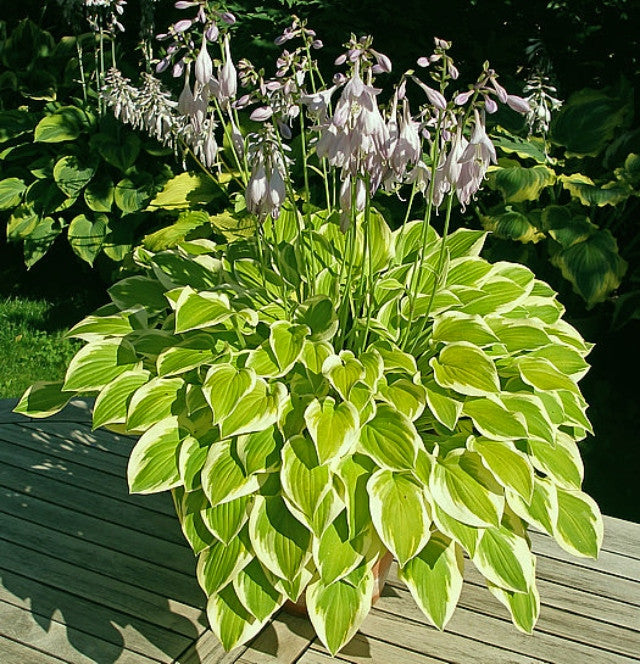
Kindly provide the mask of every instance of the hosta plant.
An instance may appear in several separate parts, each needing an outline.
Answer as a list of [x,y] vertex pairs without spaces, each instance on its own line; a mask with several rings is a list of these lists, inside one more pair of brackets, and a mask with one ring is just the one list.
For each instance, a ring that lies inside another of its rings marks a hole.
[[[197,577],[205,593],[210,624],[227,650],[248,641],[287,600],[297,601],[304,591],[309,616],[322,642],[335,654],[355,633],[370,608],[374,582],[371,568],[390,551],[398,562],[400,576],[427,617],[440,629],[449,621],[461,591],[465,552],[521,630],[532,631],[540,609],[527,526],[545,530],[565,549],[580,556],[596,556],[603,530],[596,504],[580,490],[583,472],[576,442],[590,429],[577,381],[586,371],[589,346],[567,322],[552,290],[521,265],[488,262],[479,256],[486,233],[463,229],[448,233],[454,200],[467,203],[481,183],[494,149],[484,131],[482,109],[497,97],[522,111],[523,101],[508,96],[487,66],[473,88],[444,97],[457,75],[445,42],[437,40],[435,54],[418,62],[434,65],[435,88],[407,73],[393,93],[388,107],[380,111],[373,76],[390,68],[389,59],[372,49],[370,39],[352,40],[343,59],[349,68],[332,89],[306,90],[320,81],[308,51],[314,35],[297,22],[284,37],[302,37],[303,47],[288,55],[275,82],[245,64],[245,82],[256,85],[255,133],[244,137],[237,118],[236,94],[227,35],[221,37],[224,57],[209,93],[228,141],[219,167],[226,162],[244,196],[232,213],[254,222],[255,234],[246,238],[185,240],[160,252],[141,247],[134,254],[141,271],[110,288],[112,302],[75,326],[70,334],[87,342],[71,362],[63,383],[36,385],[25,393],[16,410],[39,417],[54,413],[75,395],[94,395],[93,425],[141,435],[130,456],[127,479],[133,493],[171,491],[183,531],[198,558]],[[373,199],[378,186],[397,191],[408,181],[412,187],[404,223],[393,231]],[[412,116],[405,88],[416,81],[428,101]],[[197,77],[213,76],[205,40],[195,62]],[[301,124],[296,148],[286,149],[292,118]],[[432,211],[444,209],[444,232],[440,236],[431,225]],[[423,216],[414,220],[410,210],[424,194]]]

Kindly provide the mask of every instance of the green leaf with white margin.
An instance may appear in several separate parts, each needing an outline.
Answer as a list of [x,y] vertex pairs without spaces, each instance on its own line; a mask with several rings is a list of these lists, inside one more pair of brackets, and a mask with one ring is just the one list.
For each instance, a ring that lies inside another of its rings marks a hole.
[[56,183],[60,190],[68,197],[77,197],[83,188],[93,177],[96,171],[96,162],[82,163],[76,156],[70,155],[65,155],[58,160],[55,165],[53,171],[53,176]]
[[523,167],[519,161],[506,158],[499,158],[497,166],[491,166],[488,171],[488,179],[490,187],[501,191],[506,202],[537,201],[543,189],[554,184],[557,176],[553,170],[542,164],[538,164],[531,167]]
[[212,630],[221,643],[226,652],[244,644],[256,635],[262,628],[266,622],[258,620],[247,611],[236,594],[233,586],[229,584],[219,592],[210,597],[207,604],[207,617]]
[[538,390],[543,391],[565,389],[573,392],[577,391],[577,387],[574,381],[565,374],[561,372],[549,361],[544,358],[532,358],[528,357],[522,357],[517,359],[517,366],[523,381]]
[[404,415],[392,406],[387,404],[378,404],[375,416],[363,425],[360,432],[360,450],[372,458],[378,466],[392,470],[410,470],[415,466],[419,445],[419,435],[413,423]]
[[330,355],[324,362],[322,368],[322,373],[345,401],[348,401],[351,389],[356,382],[365,377],[365,371],[363,365],[357,360],[352,352],[347,350],[343,350],[337,355]]
[[325,397],[321,403],[317,398],[313,400],[307,407],[304,414],[304,419],[321,463],[325,463],[331,460],[343,456],[357,442],[359,422],[358,413],[354,405],[347,401],[341,402],[336,406],[333,397]]
[[142,369],[127,371],[117,377],[103,388],[96,400],[93,411],[93,429],[108,424],[125,424],[129,405],[134,393],[151,378],[151,373]]
[[408,476],[382,469],[375,472],[367,483],[372,521],[380,538],[402,566],[422,549],[429,537],[431,520],[428,510],[426,497],[420,486]]
[[438,629],[442,630],[451,618],[461,593],[463,582],[464,561],[461,549],[455,541],[438,532],[434,532],[421,552],[398,571],[399,578],[405,583],[419,607],[425,615]]
[[184,208],[193,208],[194,206],[207,204],[222,193],[219,185],[206,174],[199,172],[183,172],[167,181],[162,189],[149,204],[149,209],[152,211],[157,208],[172,210]]
[[555,522],[556,523],[558,512],[557,490],[555,485],[548,479],[535,477],[533,494],[530,500],[526,501],[517,493],[509,489],[505,491],[508,506],[523,520],[546,532],[552,536]]
[[526,455],[518,450],[510,441],[495,441],[480,437],[471,439],[468,445],[469,449],[478,453],[482,459],[483,463],[501,485],[514,491],[527,501],[532,499],[534,484],[534,471]]
[[431,475],[430,489],[433,499],[444,512],[465,524],[481,528],[493,525],[498,527],[504,508],[504,497],[488,488],[486,475],[489,471],[480,472],[477,464],[471,462],[469,454],[463,450],[454,450],[443,459],[437,459]]
[[173,346],[168,348],[159,355],[156,362],[158,376],[162,377],[185,373],[204,364],[209,364],[213,362],[215,356],[213,350],[206,348],[181,347]]
[[119,312],[116,314],[107,316],[93,315],[88,316],[70,329],[66,336],[72,338],[77,338],[87,341],[91,341],[108,336],[125,336],[134,330],[129,317],[131,313]]
[[527,438],[527,433],[523,417],[519,412],[514,412],[505,407],[500,399],[496,397],[491,399],[483,398],[467,400],[463,405],[462,411],[464,415],[471,417],[476,428],[485,436],[499,440],[509,440]]
[[541,357],[548,360],[560,371],[570,376],[577,381],[581,380],[587,372],[589,367],[583,356],[576,350],[562,344],[555,343],[542,347],[528,354],[532,357]]
[[519,630],[531,635],[539,616],[540,610],[540,600],[538,591],[534,582],[526,593],[510,591],[488,582],[487,585],[490,592],[508,609],[513,623]]
[[301,355],[300,360],[309,371],[316,374],[321,374],[324,361],[330,356],[334,354],[333,348],[329,342],[325,341],[312,341],[305,339]]
[[215,422],[221,422],[232,413],[241,399],[247,394],[252,391],[256,384],[256,373],[250,369],[238,369],[230,364],[218,364],[210,368],[206,375],[203,386],[203,392],[214,414]]
[[475,552],[482,530],[483,529],[467,525],[450,516],[434,503],[432,512],[434,523],[439,531],[456,542],[471,555]]
[[247,475],[259,472],[267,472],[277,467],[280,462],[280,450],[282,446],[282,440],[277,430],[272,425],[263,430],[239,436],[236,443],[237,456]]
[[401,378],[390,385],[379,388],[378,395],[412,421],[414,421],[423,413],[426,403],[426,390],[421,384],[417,384],[407,379]]
[[102,340],[89,343],[80,350],[71,361],[66,373],[63,390],[83,392],[99,390],[123,373],[135,369],[138,362],[132,345],[127,340],[106,338]]
[[302,351],[305,339],[308,335],[310,331],[306,325],[293,325],[286,321],[277,321],[271,324],[271,330],[269,340],[270,347],[275,357],[280,370],[284,373],[288,372],[298,359]]
[[184,385],[184,381],[180,378],[154,378],[140,387],[133,395],[129,404],[127,419],[127,428],[131,431],[143,431],[159,421],[177,413],[175,409],[179,402],[178,396]]
[[240,399],[233,410],[223,421],[220,428],[222,437],[236,436],[247,433],[264,430],[276,422],[283,406],[287,395],[285,387],[280,383],[269,386],[261,379],[257,379],[254,387]]
[[479,347],[493,344],[498,341],[496,335],[480,316],[466,314],[453,310],[445,313],[435,319],[431,338],[436,342],[452,343],[457,342],[468,342]]
[[308,438],[301,436],[295,436],[285,443],[282,452],[282,467],[280,471],[280,478],[284,495],[304,516],[306,524],[310,524],[317,509],[324,496],[331,489],[329,468],[319,463],[315,451]]
[[570,392],[566,390],[558,390],[557,393],[562,403],[564,413],[569,422],[581,427],[588,432],[593,433],[592,427],[586,415],[586,405],[582,397],[575,392]]
[[354,538],[368,528],[371,521],[369,507],[369,500],[366,485],[376,467],[368,457],[360,454],[355,454],[342,459],[336,468],[336,474],[340,480],[343,489],[341,493],[347,512],[349,531],[350,538]]
[[[451,234],[446,239],[446,247],[450,254],[451,260],[462,256],[469,257],[478,256],[482,250],[487,236],[487,232],[473,230],[464,228],[460,228]],[[440,252],[439,246],[433,248]]]
[[201,514],[204,524],[216,538],[225,544],[229,544],[238,534],[248,519],[248,510],[251,500],[250,496],[242,496],[233,500],[222,503],[214,507],[208,507],[202,510]]
[[426,399],[429,409],[437,420],[450,430],[454,429],[461,414],[463,405],[462,401],[451,397],[448,393],[432,380],[428,380],[425,385],[426,389]]
[[19,205],[21,203],[23,195],[26,189],[24,181],[18,178],[12,177],[0,180],[0,210],[7,210]]
[[188,433],[180,428],[177,417],[170,417],[155,424],[144,433],[136,444],[132,451],[129,459],[127,472],[129,488],[132,493],[154,493],[170,489],[182,485],[178,461],[180,445]]
[[257,476],[246,476],[242,467],[237,459],[234,448],[235,441],[226,440],[210,445],[206,461],[202,469],[201,476],[202,487],[212,507],[253,493],[258,490],[260,484]]
[[233,580],[233,587],[237,596],[248,611],[260,621],[266,620],[280,607],[285,600],[275,587],[275,582],[255,558],[237,574]]
[[553,444],[556,436],[555,428],[547,412],[545,404],[540,397],[531,394],[523,393],[516,393],[512,394],[504,392],[501,395],[501,401],[507,409],[511,412],[519,413],[524,420],[529,436],[541,439]]
[[205,291],[197,292],[188,286],[182,290],[176,304],[175,321],[175,333],[177,334],[197,329],[212,327],[226,321],[233,313],[227,296],[223,293]]
[[559,431],[555,445],[533,439],[528,439],[529,456],[536,469],[546,474],[559,486],[568,489],[580,489],[584,475],[584,468],[577,445],[570,436]]
[[259,561],[270,571],[285,580],[292,581],[296,578],[306,564],[310,554],[310,542],[311,534],[304,525],[293,516],[280,496],[274,496],[266,497],[257,495],[252,509],[249,521],[249,533],[252,546]]
[[370,609],[374,584],[372,572],[367,572],[361,582],[355,587],[347,582],[342,580],[326,585],[320,580],[316,580],[307,587],[306,601],[310,620],[319,638],[333,656],[355,635]]
[[597,558],[602,545],[603,537],[603,523],[601,514],[596,502],[586,494],[578,490],[569,491],[559,488],[557,492],[558,508],[558,514],[553,534],[559,545],[568,552],[578,556],[585,557]]
[[184,486],[187,491],[192,491],[196,489],[200,486],[200,472],[206,460],[207,456],[208,448],[200,443],[197,439],[190,435],[188,435],[183,442],[180,448],[178,462],[180,475]]
[[492,232],[495,237],[520,242],[524,244],[531,243],[536,243],[545,238],[545,234],[539,230],[538,226],[526,215],[519,211],[511,209],[511,205],[507,205],[504,209],[502,206],[486,215],[479,214],[484,229]]
[[533,350],[547,345],[551,343],[549,336],[547,335],[541,322],[534,319],[530,320],[512,320],[499,317],[488,321],[491,328],[497,336],[500,342],[506,346],[507,350],[511,353],[517,353],[526,350]]
[[439,385],[469,396],[483,396],[495,394],[500,391],[500,385],[497,370],[491,358],[476,346],[466,342],[457,342],[446,345],[437,357],[432,358],[429,363],[434,372],[435,381]]
[[359,358],[365,370],[365,374],[361,381],[373,391],[384,374],[384,362],[380,353],[375,348],[371,348],[360,355]]
[[108,289],[109,294],[112,300],[120,310],[125,310],[134,307],[142,306],[151,311],[163,311],[169,307],[165,295],[165,289],[159,281],[155,279],[137,275],[138,276],[129,277],[118,282]]
[[48,417],[58,412],[64,408],[73,395],[62,391],[63,381],[53,382],[38,381],[27,389],[16,406],[12,411],[34,418],[41,418]]
[[472,557],[472,561],[484,577],[502,588],[516,592],[526,592],[534,583],[535,566],[534,557],[530,550],[526,540],[501,525],[499,528],[490,527],[483,530],[480,540]]
[[314,538],[312,547],[314,562],[323,583],[327,585],[345,577],[361,563],[365,550],[364,534],[354,539],[350,539],[346,511],[342,511],[338,517],[327,527],[321,537]]
[[251,551],[245,544],[246,537],[238,536],[228,544],[217,542],[203,551],[199,556],[196,571],[197,581],[208,596],[217,592],[231,581],[253,558]]

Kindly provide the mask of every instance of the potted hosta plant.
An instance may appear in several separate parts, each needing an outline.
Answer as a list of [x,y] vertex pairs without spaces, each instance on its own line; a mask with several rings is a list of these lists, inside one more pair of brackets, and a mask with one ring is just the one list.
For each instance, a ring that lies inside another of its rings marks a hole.
[[[87,342],[71,362],[63,383],[34,385],[22,398],[16,411],[35,416],[51,415],[75,395],[94,395],[93,425],[141,435],[129,459],[128,480],[133,493],[171,491],[184,533],[198,558],[197,577],[207,597],[209,624],[228,650],[248,641],[284,603],[305,600],[307,613],[322,642],[334,654],[352,638],[371,606],[376,584],[372,570],[391,554],[418,605],[438,629],[446,626],[460,595],[465,552],[521,630],[532,631],[540,605],[527,526],[543,529],[576,556],[596,556],[602,539],[602,521],[595,503],[580,490],[583,472],[576,442],[591,429],[577,381],[586,373],[589,346],[565,320],[553,290],[520,264],[487,262],[480,255],[486,233],[464,229],[448,232],[454,204],[466,205],[480,186],[495,151],[484,129],[484,115],[501,102],[525,112],[524,100],[508,95],[487,65],[471,89],[448,93],[458,75],[445,42],[437,39],[434,55],[417,60],[430,83],[407,71],[381,110],[376,79],[392,68],[388,58],[373,49],[369,38],[352,39],[336,64],[347,66],[327,89],[310,54],[319,44],[313,32],[297,20],[277,41],[299,40],[300,46],[281,55],[274,80],[243,60],[238,66],[245,92],[239,95],[226,26],[233,17],[208,12],[203,3],[177,3],[199,11],[190,24],[197,49],[172,49],[174,69],[186,77],[179,105],[162,119],[177,144],[185,136],[202,140],[192,151],[213,174],[225,169],[232,206],[227,219],[252,225],[252,233],[179,240],[159,252],[140,246],[133,255],[140,271],[110,288],[111,302],[75,326],[70,335]],[[405,218],[392,230],[373,198],[380,189],[400,195],[409,183]],[[109,98],[121,109],[136,103],[133,87],[112,71]],[[244,134],[243,108],[251,107],[252,133]],[[182,25],[169,31],[178,44],[188,44]],[[418,93],[424,103],[411,112],[408,91]],[[208,51],[217,39],[222,60],[213,62]],[[430,224],[440,208],[443,234]]]

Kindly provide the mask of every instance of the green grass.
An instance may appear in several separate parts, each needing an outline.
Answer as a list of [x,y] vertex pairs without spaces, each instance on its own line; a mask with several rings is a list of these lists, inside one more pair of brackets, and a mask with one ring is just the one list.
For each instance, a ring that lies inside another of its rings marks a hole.
[[0,299],[0,398],[20,397],[25,389],[38,380],[53,381],[62,379],[69,361],[82,344],[76,341],[63,338],[67,327],[61,326],[56,314],[56,304],[48,300],[17,298]]

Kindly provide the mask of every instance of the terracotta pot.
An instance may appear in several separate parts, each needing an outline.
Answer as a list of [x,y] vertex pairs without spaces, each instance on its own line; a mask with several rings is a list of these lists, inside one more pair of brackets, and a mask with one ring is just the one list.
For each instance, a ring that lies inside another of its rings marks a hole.
[[[380,596],[386,582],[393,559],[393,555],[388,551],[373,567],[372,570],[374,577],[374,587],[372,597],[372,605],[376,603]],[[306,594],[304,591],[296,603],[287,600],[283,606],[283,609],[290,614],[302,616],[308,616],[306,604]]]

